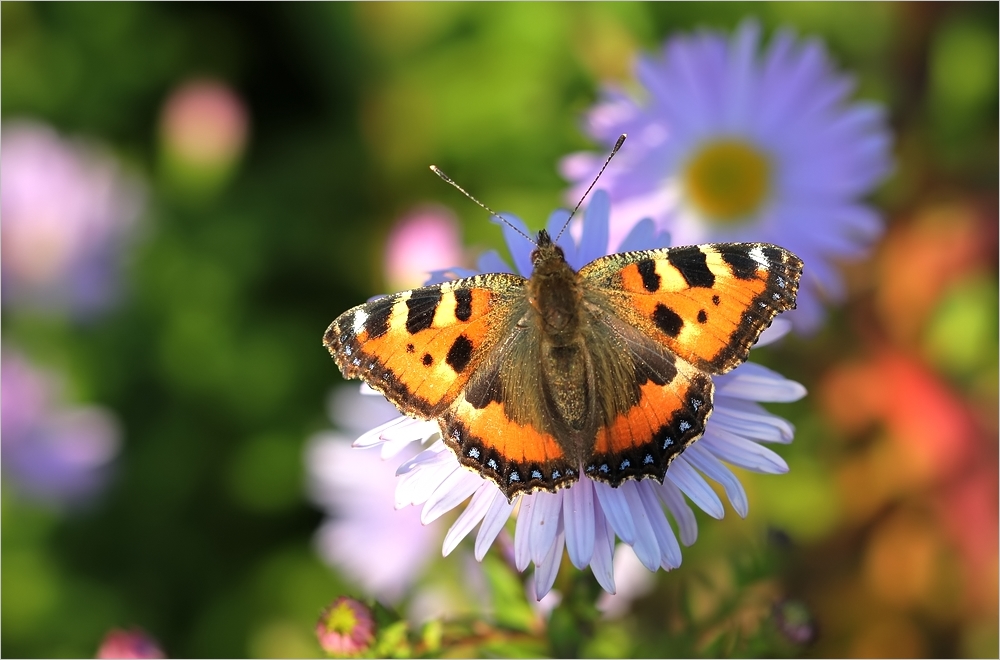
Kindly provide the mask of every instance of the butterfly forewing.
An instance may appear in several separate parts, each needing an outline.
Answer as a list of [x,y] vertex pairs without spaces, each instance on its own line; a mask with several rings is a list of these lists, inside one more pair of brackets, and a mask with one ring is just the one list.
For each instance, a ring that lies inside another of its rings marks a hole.
[[429,418],[438,416],[452,403],[481,362],[500,338],[512,331],[513,314],[526,280],[511,274],[488,274],[385,296],[349,310],[335,320],[326,331],[324,342],[346,378],[361,378],[383,394],[402,411],[413,416]]
[[793,308],[803,263],[795,255],[777,246],[754,243],[728,243],[615,254],[593,261],[578,272],[586,287],[585,298],[600,307],[606,307],[616,315],[697,368],[713,373],[725,373],[745,361],[752,346],[777,313]]

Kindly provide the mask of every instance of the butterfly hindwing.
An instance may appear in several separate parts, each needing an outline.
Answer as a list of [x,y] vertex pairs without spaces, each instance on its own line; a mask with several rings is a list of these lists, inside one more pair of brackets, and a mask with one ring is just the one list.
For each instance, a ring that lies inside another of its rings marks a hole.
[[710,373],[725,373],[742,363],[761,333],[779,312],[794,308],[802,262],[795,255],[777,246],[757,243],[727,243],[614,254],[595,260],[578,272],[586,287],[585,299],[599,307],[605,307],[627,323],[668,348],[677,356]]
[[[617,347],[617,352],[607,357],[628,366],[628,370],[602,368],[599,390],[602,394],[602,416],[595,437],[592,454],[584,469],[588,476],[615,486],[630,478],[651,477],[661,481],[673,459],[703,434],[712,409],[713,383],[710,376],[674,355],[666,348],[613,315],[606,314],[592,323],[590,344],[596,347]],[[591,351],[596,367],[600,366],[600,348]]]
[[421,418],[436,418],[454,401],[481,361],[488,356],[498,340],[510,332],[526,280],[515,275],[498,273],[478,276],[403,292],[374,300],[345,312],[330,325],[324,336],[324,344],[333,356],[345,378],[360,378],[382,393],[404,413]]
[[577,479],[579,467],[568,460],[564,439],[557,429],[556,420],[547,404],[545,376],[542,366],[544,346],[539,336],[537,325],[522,319],[493,350],[467,382],[461,393],[440,420],[443,439],[454,452],[461,463],[495,482],[510,499],[520,492],[543,489],[552,491]]

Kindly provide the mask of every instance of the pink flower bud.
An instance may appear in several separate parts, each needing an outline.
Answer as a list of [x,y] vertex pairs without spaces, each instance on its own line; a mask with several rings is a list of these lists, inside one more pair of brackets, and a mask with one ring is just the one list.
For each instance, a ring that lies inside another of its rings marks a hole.
[[165,104],[161,121],[162,136],[168,149],[182,162],[198,167],[212,167],[228,164],[240,155],[245,145],[248,131],[248,116],[242,100],[228,87],[220,82],[209,80],[193,80],[184,84],[173,92]]
[[130,630],[112,629],[106,635],[97,651],[96,658],[116,659],[131,658],[163,658],[167,657],[155,640],[140,629],[135,627]]
[[340,656],[350,656],[357,655],[368,649],[374,639],[375,623],[371,610],[363,604],[353,599],[341,596],[323,610],[316,627],[317,638],[324,651],[331,655]]

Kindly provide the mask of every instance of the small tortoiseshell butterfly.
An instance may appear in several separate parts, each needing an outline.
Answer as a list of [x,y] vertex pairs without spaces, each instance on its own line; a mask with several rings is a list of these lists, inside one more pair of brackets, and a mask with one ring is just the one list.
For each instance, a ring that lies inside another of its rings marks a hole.
[[727,373],[745,361],[753,344],[778,313],[794,308],[802,261],[778,246],[758,243],[725,243],[621,253],[599,258],[575,272],[565,260],[562,250],[544,229],[538,233],[530,279],[507,273],[484,274],[382,297],[344,312],[327,329],[323,340],[345,378],[361,378],[409,417],[438,420],[444,440],[462,463],[495,482],[509,499],[524,491],[555,490],[576,481],[581,474],[617,487],[626,479],[651,477],[661,482],[671,461],[703,434],[712,408],[714,386],[710,375]]

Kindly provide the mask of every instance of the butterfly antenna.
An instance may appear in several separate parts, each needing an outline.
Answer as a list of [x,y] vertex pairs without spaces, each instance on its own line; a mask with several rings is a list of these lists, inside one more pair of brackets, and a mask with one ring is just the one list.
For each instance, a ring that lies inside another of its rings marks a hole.
[[628,135],[623,133],[619,137],[609,156],[600,170],[567,219],[559,233],[554,240],[556,243],[568,226],[571,220],[591,191],[612,159],[621,147],[626,139]]
[[454,187],[462,193],[469,199],[506,225],[525,238],[534,245],[538,246],[532,238],[516,227],[499,214],[478,200],[459,185],[435,165],[430,165],[430,170],[436,174],[443,180]]

